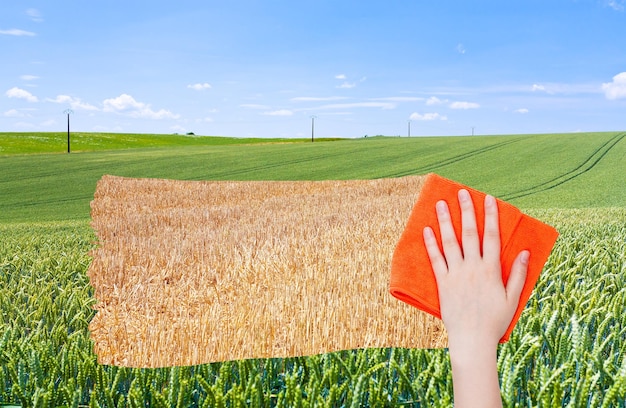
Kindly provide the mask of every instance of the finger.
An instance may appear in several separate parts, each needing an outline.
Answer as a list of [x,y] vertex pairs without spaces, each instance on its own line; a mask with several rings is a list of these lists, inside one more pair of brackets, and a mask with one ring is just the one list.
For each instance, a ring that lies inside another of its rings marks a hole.
[[499,228],[499,223],[497,202],[493,196],[487,195],[484,202],[485,212],[485,220],[483,242],[483,259],[494,266],[500,264],[500,252],[501,248]]
[[447,264],[445,259],[440,250],[435,236],[433,230],[429,227],[425,227],[423,231],[423,236],[425,245],[436,279],[439,280],[439,277],[447,273],[448,271]]
[[518,308],[521,293],[525,283],[530,255],[529,251],[524,250],[517,256],[512,266],[510,276],[506,286],[507,300],[510,307],[514,310]]
[[459,204],[461,209],[462,221],[462,237],[463,255],[464,259],[475,259],[480,258],[480,241],[477,229],[475,211],[471,197],[468,191],[462,188],[458,193]]
[[463,260],[463,256],[456,236],[447,204],[445,201],[438,201],[436,205],[437,215],[442,242],[443,251],[448,265],[450,266]]

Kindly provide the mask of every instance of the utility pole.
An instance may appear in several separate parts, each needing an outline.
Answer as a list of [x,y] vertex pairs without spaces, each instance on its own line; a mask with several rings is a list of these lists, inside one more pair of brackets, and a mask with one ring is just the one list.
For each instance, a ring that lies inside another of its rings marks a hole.
[[66,109],[63,113],[67,115],[67,152],[69,155],[70,151],[70,114],[73,114],[73,111],[70,109]]
[[408,137],[411,137],[411,120],[409,120],[408,123]]
[[314,123],[316,116],[311,116],[311,121],[312,119],[311,126],[311,142],[314,142]]
[[474,136],[474,126],[472,126],[472,136]]

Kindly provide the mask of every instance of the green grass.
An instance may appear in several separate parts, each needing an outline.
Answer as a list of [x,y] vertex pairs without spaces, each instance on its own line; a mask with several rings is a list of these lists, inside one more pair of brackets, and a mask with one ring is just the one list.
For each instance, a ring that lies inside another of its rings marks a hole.
[[253,143],[230,145],[209,144],[134,148],[66,154],[20,154],[0,156],[0,223],[37,221],[84,220],[89,218],[89,206],[98,179],[104,174],[134,177],[150,177],[195,180],[301,180],[382,178],[435,172],[508,200],[522,208],[561,208],[626,207],[626,192],[623,173],[626,166],[626,140],[624,132],[551,135],[522,135],[478,137],[399,138],[373,138],[305,143]]

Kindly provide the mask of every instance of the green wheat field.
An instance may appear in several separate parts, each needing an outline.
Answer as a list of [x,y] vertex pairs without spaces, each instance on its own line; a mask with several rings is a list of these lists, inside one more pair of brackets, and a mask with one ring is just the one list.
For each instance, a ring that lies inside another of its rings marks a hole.
[[377,137],[329,140],[246,139],[169,135],[72,133],[72,154],[67,154],[67,133],[0,133],[0,406],[67,407],[275,407],[452,407],[451,372],[447,350],[372,349],[352,350],[299,358],[249,360],[160,369],[132,369],[98,365],[87,330],[95,302],[86,274],[95,237],[90,225],[89,205],[99,178],[105,174],[190,180],[311,180],[397,177],[435,172],[507,200],[531,215],[555,226],[561,234],[528,304],[508,343],[499,346],[498,364],[504,407],[624,407],[626,398],[626,133],[620,132],[420,138]]

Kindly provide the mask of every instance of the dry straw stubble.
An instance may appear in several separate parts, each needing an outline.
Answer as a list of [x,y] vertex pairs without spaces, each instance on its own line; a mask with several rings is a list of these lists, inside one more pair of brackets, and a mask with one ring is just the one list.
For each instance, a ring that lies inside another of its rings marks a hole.
[[432,348],[445,346],[445,332],[440,321],[393,298],[388,291],[391,256],[422,185],[422,177],[373,180],[334,181],[209,182],[138,179],[104,176],[98,183],[92,206],[92,222],[99,241],[88,274],[95,291],[97,314],[89,325],[99,363],[135,367],[155,367],[198,364],[236,359],[311,355],[338,350],[377,347]]

